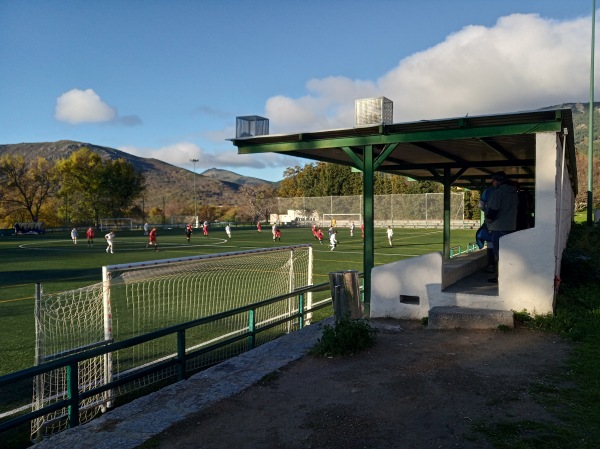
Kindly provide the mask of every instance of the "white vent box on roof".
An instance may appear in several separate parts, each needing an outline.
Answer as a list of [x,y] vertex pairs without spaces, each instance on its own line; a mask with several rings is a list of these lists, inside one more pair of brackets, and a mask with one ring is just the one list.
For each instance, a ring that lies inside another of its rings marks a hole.
[[265,135],[269,135],[269,119],[254,115],[252,116],[244,116],[236,117],[236,138],[251,137]]
[[371,98],[355,100],[355,120],[356,126],[361,126],[387,124],[393,123],[393,102],[385,97],[379,97],[375,98]]

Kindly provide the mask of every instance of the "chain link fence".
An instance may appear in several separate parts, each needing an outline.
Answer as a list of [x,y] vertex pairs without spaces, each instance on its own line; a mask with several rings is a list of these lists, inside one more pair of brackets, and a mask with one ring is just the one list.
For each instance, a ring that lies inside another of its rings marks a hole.
[[[333,221],[338,226],[348,226],[353,222],[357,224],[362,222],[363,198],[360,194],[351,196],[338,196],[277,198],[274,206],[276,210],[271,214],[270,221],[286,224],[329,226]],[[375,226],[412,227],[442,227],[444,219],[443,193],[425,193],[421,194],[402,194],[374,195],[374,216]],[[473,228],[479,225],[479,221],[465,220],[464,207],[464,192],[451,193],[451,203],[450,208],[451,226],[455,228]]]

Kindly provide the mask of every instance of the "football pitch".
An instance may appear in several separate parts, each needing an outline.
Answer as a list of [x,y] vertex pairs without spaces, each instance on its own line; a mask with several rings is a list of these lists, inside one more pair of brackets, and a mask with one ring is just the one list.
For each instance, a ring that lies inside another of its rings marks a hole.
[[[255,228],[232,228],[232,238],[228,239],[222,228],[212,229],[206,238],[198,228],[187,243],[183,229],[158,229],[158,252],[146,247],[147,240],[142,231],[116,231],[114,254],[106,254],[105,232],[98,232],[93,246],[88,246],[85,238],[79,238],[76,246],[70,239],[69,232],[49,232],[41,236],[15,236],[5,233],[0,239],[0,338],[3,343],[0,352],[0,375],[33,366],[35,341],[34,320],[34,306],[35,284],[40,283],[46,293],[69,290],[102,282],[102,266],[109,265],[265,248],[309,243],[313,245],[314,261],[314,284],[328,282],[328,272],[346,270],[363,270],[363,241],[358,229],[352,238],[348,228],[338,228],[338,246],[331,252],[326,235],[322,245],[314,239],[310,228],[281,228],[281,241],[274,242],[269,227],[258,233]],[[375,228],[375,265],[381,265],[431,252],[442,250],[442,229],[394,229],[394,245],[389,247],[385,228]],[[474,241],[474,230],[451,230],[451,246],[460,245],[464,251],[468,243]],[[80,229],[80,236],[86,232]]]

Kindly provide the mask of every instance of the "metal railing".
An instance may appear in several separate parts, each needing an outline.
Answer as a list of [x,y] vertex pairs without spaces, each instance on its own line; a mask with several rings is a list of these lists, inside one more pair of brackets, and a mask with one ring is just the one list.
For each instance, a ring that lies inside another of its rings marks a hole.
[[[0,377],[0,388],[11,384],[29,379],[33,381],[35,377],[59,369],[66,368],[67,385],[66,398],[36,410],[0,423],[0,433],[14,428],[50,413],[66,408],[68,413],[68,428],[79,425],[80,401],[108,391],[132,381],[167,368],[176,367],[178,381],[185,379],[187,375],[186,362],[190,359],[219,348],[242,340],[246,340],[246,350],[252,350],[256,345],[256,335],[287,322],[297,321],[298,329],[305,325],[307,315],[331,305],[331,298],[322,299],[310,308],[305,308],[305,294],[311,292],[330,291],[330,282],[326,282],[297,289],[289,293],[248,305],[206,317],[183,323],[117,342],[108,342],[104,345],[58,359]],[[80,362],[147,342],[176,333],[176,355],[166,360],[138,370],[131,374],[86,391],[80,391],[78,368]],[[186,331],[197,327],[240,314],[247,314],[248,329],[244,332],[200,349],[186,351]],[[289,300],[291,298],[297,298],[297,312],[293,312],[289,315],[266,324],[257,325],[256,318],[258,309],[277,302]]]

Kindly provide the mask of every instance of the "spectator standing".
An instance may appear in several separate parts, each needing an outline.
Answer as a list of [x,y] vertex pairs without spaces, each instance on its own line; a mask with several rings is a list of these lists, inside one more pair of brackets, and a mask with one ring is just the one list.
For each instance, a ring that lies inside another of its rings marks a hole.
[[[496,266],[492,235],[487,226],[486,222],[484,221],[483,225],[478,231],[479,238],[485,241],[487,254],[487,264],[486,271],[489,273],[496,273]],[[496,188],[492,185],[483,191],[480,197],[479,208],[486,216],[488,209],[488,204]]]
[[[517,223],[517,210],[518,196],[517,189],[502,170],[495,173],[492,178],[492,182],[495,189],[488,203],[486,217],[486,223],[488,228],[492,235],[493,247],[496,265],[498,265],[500,247],[499,242],[501,237],[515,231]],[[491,282],[498,282],[498,274],[496,268],[496,276],[488,280]]]

